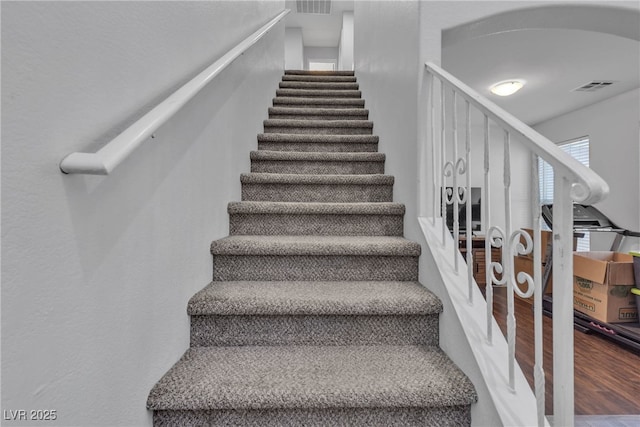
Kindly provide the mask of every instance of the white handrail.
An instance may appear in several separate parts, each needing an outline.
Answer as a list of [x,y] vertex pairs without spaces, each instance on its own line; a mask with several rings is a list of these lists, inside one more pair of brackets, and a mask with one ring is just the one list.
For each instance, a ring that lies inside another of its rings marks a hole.
[[138,147],[188,102],[214,78],[235,60],[258,41],[285,16],[289,13],[290,9],[285,9],[266,24],[245,39],[203,71],[176,91],[95,153],[74,152],[64,157],[60,163],[60,170],[66,174],[80,174],[107,175],[111,172]]
[[550,164],[554,170],[561,170],[565,176],[571,176],[575,178],[575,183],[572,189],[571,196],[574,201],[590,205],[598,202],[609,194],[609,186],[601,177],[566,153],[555,144],[498,106],[479,94],[461,81],[431,62],[426,62],[427,71],[435,75],[446,85],[457,90],[457,93],[498,124],[511,133],[522,136],[523,145]]

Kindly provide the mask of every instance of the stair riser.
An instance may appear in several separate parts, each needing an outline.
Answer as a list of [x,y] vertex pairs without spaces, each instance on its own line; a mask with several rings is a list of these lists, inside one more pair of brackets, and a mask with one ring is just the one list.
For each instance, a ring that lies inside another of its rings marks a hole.
[[324,135],[372,135],[372,127],[316,127],[294,126],[282,126],[265,124],[264,129],[265,133],[303,134]]
[[214,255],[213,260],[213,281],[262,280],[272,281],[285,280],[295,280],[312,281],[316,280],[337,281],[343,280],[358,281],[374,280],[405,281],[418,281],[418,257],[406,256],[285,256],[269,255],[265,256],[253,255]]
[[280,119],[303,120],[368,120],[368,114],[360,115],[342,115],[338,114],[326,115],[296,114],[285,114],[269,113],[269,119]]
[[455,407],[409,408],[320,408],[237,410],[226,409],[208,411],[204,410],[192,411],[154,411],[153,424],[156,427],[195,426],[231,426],[272,427],[293,426],[318,427],[335,426],[352,426],[356,427],[383,426],[421,427],[428,426],[456,427],[471,425],[471,411],[470,406],[453,406]]
[[308,152],[378,152],[378,143],[322,143],[292,142],[258,142],[258,150],[281,151]]
[[320,103],[316,104],[308,103],[302,103],[298,104],[291,102],[285,102],[281,103],[275,102],[273,104],[274,107],[297,108],[312,108],[335,109],[350,109],[355,108],[364,109],[364,104],[360,105],[356,104],[342,104]]
[[277,97],[273,99],[273,106],[276,107],[299,108],[330,108],[334,109],[338,108],[345,109],[351,109],[353,108],[364,109],[365,105],[364,100],[357,98],[331,98],[325,99],[318,97],[314,98],[294,97]]
[[353,76],[355,75],[354,71],[345,70],[327,71],[298,70],[285,70],[284,75],[291,75],[314,76]]
[[294,81],[317,82],[356,82],[357,80],[355,76],[312,76],[306,75],[284,75],[281,81]]
[[230,214],[230,235],[324,235],[373,236],[403,236],[403,215],[336,215],[308,214],[304,215],[262,214]]
[[344,202],[391,202],[393,198],[393,185],[349,185],[327,184],[302,184],[298,185],[286,184],[259,184],[243,183],[242,188],[242,201],[271,201],[294,202]]
[[323,90],[358,90],[359,88],[358,83],[348,82],[310,82],[288,81],[284,81],[279,83],[279,88],[284,89],[310,89],[314,90],[318,89]]
[[438,345],[438,315],[413,316],[401,315],[376,316],[358,315],[341,316],[337,315],[294,315],[290,316],[245,315],[208,316],[191,316],[191,347],[204,346],[285,345]]
[[251,163],[251,172],[262,173],[304,174],[384,174],[384,162],[352,162],[340,161],[336,162],[328,161],[285,161],[263,160],[253,160]]
[[276,92],[276,96],[281,97],[308,97],[331,98],[361,98],[361,92],[356,90],[337,90],[317,89],[319,90],[311,89],[278,89]]

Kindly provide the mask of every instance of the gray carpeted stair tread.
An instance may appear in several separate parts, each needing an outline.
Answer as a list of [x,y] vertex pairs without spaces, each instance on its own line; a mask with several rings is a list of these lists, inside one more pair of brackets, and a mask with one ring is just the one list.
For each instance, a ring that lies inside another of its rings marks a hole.
[[321,174],[315,175],[283,174],[265,173],[246,173],[241,175],[241,183],[246,184],[277,184],[300,185],[314,184],[317,185],[368,185],[389,186],[394,184],[394,177],[390,175],[373,174],[365,175],[323,175]]
[[238,281],[234,282],[213,282],[192,297],[188,305],[188,315],[370,315],[422,315],[442,312],[442,304],[438,298],[418,282],[360,281],[353,282],[343,281],[331,282],[315,281],[311,282],[297,281]]
[[241,200],[246,201],[314,202],[392,202],[394,176],[378,174],[303,174],[281,173],[257,173],[241,174]]
[[337,143],[360,144],[379,144],[379,137],[376,135],[333,135],[311,134],[297,134],[275,133],[262,133],[257,136],[258,142],[268,142],[309,143]]
[[373,122],[366,120],[311,120],[289,119],[268,119],[263,121],[265,133],[313,134],[372,134],[373,130]]
[[394,236],[403,236],[405,206],[397,203],[327,203],[281,202],[248,202],[233,202],[228,205],[230,235],[337,235],[354,236],[358,235],[371,236],[379,235]]
[[284,89],[318,89],[341,90],[358,90],[360,85],[356,82],[320,82],[298,81],[283,81],[279,83],[279,88]]
[[282,77],[282,81],[297,81],[320,82],[356,82],[357,80],[355,76],[339,76],[333,75],[329,76],[315,75],[285,75]]
[[355,75],[354,71],[343,70],[337,71],[328,71],[298,70],[285,70],[285,75],[297,75],[320,76],[353,76]]
[[213,241],[211,245],[211,255],[233,255],[284,256],[363,256],[418,257],[421,252],[421,246],[417,243],[397,236],[296,236],[278,235],[274,236],[258,235],[235,235]]
[[343,98],[361,98],[361,91],[357,90],[344,90],[340,89],[336,90],[326,89],[276,89],[276,96],[293,97],[318,97],[325,98],[330,97]]
[[469,405],[478,399],[471,383],[440,349],[429,346],[402,346],[380,345],[376,346],[267,346],[199,347],[188,349],[183,356],[152,389],[147,401],[147,408],[154,410],[181,410],[263,408],[312,408],[435,407]]
[[362,108],[318,108],[302,107],[298,108],[286,107],[270,107],[268,111],[270,119],[280,119],[285,118],[303,120],[368,120],[369,110]]
[[243,202],[230,202],[228,205],[228,214],[273,214],[273,213],[294,215],[305,214],[310,215],[317,214],[340,215],[397,215],[402,216],[406,213],[404,204],[396,203],[314,203],[292,202],[275,202],[245,201]]
[[375,135],[314,134],[296,134],[278,133],[275,132],[271,133],[263,133],[258,135],[258,150],[283,151],[314,152],[377,152],[379,137]]
[[250,153],[251,164],[251,172],[260,173],[307,174],[384,174],[384,167],[385,157],[382,153],[372,152],[349,153],[345,152],[314,152],[257,150]]
[[257,160],[292,161],[316,161],[339,162],[384,162],[386,157],[385,154],[376,152],[352,153],[320,152],[293,152],[277,151],[259,150],[250,152],[250,160]]
[[302,127],[315,128],[362,128],[373,129],[373,122],[366,120],[325,120],[281,119],[268,119],[263,121],[264,127],[271,127],[294,128]]
[[280,96],[273,99],[273,105],[276,107],[281,106],[305,108],[364,108],[365,104],[365,100],[360,98],[334,98],[312,97],[292,97]]

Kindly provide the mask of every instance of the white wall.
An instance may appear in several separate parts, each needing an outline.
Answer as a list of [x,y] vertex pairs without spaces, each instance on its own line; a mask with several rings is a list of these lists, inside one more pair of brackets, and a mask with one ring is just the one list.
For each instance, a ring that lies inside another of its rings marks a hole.
[[304,52],[302,28],[298,27],[286,27],[285,32],[285,69],[290,70],[299,70],[304,69],[304,57],[303,52]]
[[354,15],[352,10],[347,12],[343,12],[343,16],[339,47],[339,54],[338,69],[343,70],[354,70]]
[[309,70],[309,62],[314,61],[321,60],[318,62],[332,62],[336,64],[336,68],[338,63],[338,47],[316,47],[304,46],[304,63],[305,69]]
[[412,236],[419,236],[420,232],[416,219],[417,170],[416,157],[417,119],[416,106],[417,98],[416,87],[418,75],[418,41],[415,36],[418,32],[418,2],[407,1],[397,2],[382,1],[378,2],[354,2],[354,26],[357,30],[354,39],[354,53],[355,69],[366,106],[370,111],[370,118],[374,123],[373,133],[380,136],[379,151],[386,153],[386,173],[395,175],[394,200],[407,204],[407,214],[405,220],[405,232]]
[[[561,142],[587,135],[590,141],[590,167],[610,185],[610,195],[595,206],[620,227],[640,232],[640,144],[639,140],[640,130],[639,123],[640,115],[640,89],[636,89],[539,124],[534,128],[539,132],[554,142]],[[592,233],[592,250],[609,250],[613,236],[609,233]]]
[[249,171],[249,150],[253,148],[284,65],[284,23],[280,25],[232,65],[108,177],[64,176],[57,165],[68,152],[94,150],[281,10],[285,2],[2,2],[2,410],[56,409],[58,426],[150,426],[151,416],[145,407],[148,390],[188,347],[189,321],[185,311],[188,299],[211,280],[210,241],[228,234],[227,201],[240,199],[239,173]]

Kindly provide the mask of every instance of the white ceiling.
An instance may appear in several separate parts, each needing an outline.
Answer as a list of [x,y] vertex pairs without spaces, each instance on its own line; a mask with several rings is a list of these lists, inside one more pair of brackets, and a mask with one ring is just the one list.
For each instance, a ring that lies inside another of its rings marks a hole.
[[[640,86],[640,47],[637,11],[615,11],[615,19],[603,14],[607,9],[587,10],[587,15],[581,16],[574,10],[563,11],[571,14],[573,29],[548,28],[519,30],[505,27],[500,31],[483,31],[490,26],[495,26],[497,21],[475,22],[448,32],[442,52],[442,65],[449,72],[527,124],[532,125],[600,101]],[[343,10],[353,10],[353,1],[332,1],[332,15],[313,15],[296,13],[296,0],[286,0],[286,7],[292,10],[287,19],[286,27],[302,27],[304,46],[319,47],[336,47],[339,41]],[[487,90],[492,83],[513,78],[524,79],[527,83],[523,89],[510,97],[498,97]],[[576,92],[572,90],[594,80],[614,80],[614,84],[594,92]],[[553,26],[548,13],[543,20]],[[561,20],[563,10],[558,9],[557,17]],[[510,20],[522,24],[523,20]]]
[[304,46],[313,47],[337,47],[339,42],[342,24],[342,15],[343,11],[353,11],[354,7],[354,0],[346,1],[331,1],[331,12],[329,15],[297,13],[296,0],[285,0],[285,8],[292,10],[286,17],[286,27],[302,27],[303,41]]
[[[638,41],[609,34],[591,31],[556,29],[531,29],[527,30],[502,32],[478,38],[463,40],[443,49],[442,54],[443,68],[524,122],[532,125],[619,94],[640,86],[640,45]],[[527,82],[523,89],[510,97],[500,97],[489,92],[489,87],[496,82],[510,79],[522,79]],[[613,80],[615,84],[593,92],[572,91],[576,88],[594,80]]]

